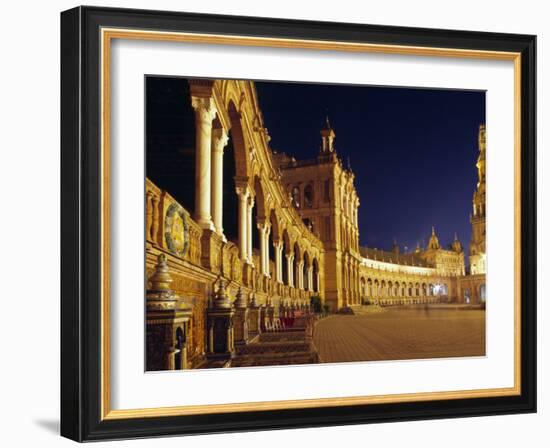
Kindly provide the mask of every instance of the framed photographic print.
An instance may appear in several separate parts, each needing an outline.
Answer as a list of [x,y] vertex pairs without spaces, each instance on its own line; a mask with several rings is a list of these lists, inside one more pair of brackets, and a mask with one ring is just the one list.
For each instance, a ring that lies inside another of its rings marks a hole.
[[62,315],[61,433],[78,441],[517,413],[536,411],[536,338],[535,36],[85,7],[61,13]]

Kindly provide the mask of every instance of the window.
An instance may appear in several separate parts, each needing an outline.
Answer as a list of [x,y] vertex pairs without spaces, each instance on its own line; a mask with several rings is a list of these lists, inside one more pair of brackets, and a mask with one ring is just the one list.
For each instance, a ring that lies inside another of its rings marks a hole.
[[313,186],[310,184],[305,187],[304,194],[304,205],[309,208],[313,207],[313,199],[314,197]]
[[296,208],[300,208],[300,190],[296,185],[292,190],[292,200],[293,204]]

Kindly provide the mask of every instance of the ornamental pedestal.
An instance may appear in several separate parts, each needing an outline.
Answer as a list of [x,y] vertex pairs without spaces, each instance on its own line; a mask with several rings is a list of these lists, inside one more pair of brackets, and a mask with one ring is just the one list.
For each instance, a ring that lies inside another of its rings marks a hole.
[[158,258],[158,262],[154,275],[150,278],[151,288],[146,291],[146,367],[147,371],[169,370],[179,370],[187,368],[187,341],[189,330],[189,322],[193,309],[174,293],[170,288],[171,279],[168,268],[165,255],[161,254]]
[[207,357],[210,359],[231,359],[235,353],[234,338],[234,310],[226,293],[224,281],[222,278],[219,283],[219,287],[212,305],[207,311]]
[[261,333],[260,319],[261,309],[263,307],[256,302],[256,298],[254,294],[252,294],[251,300],[248,306],[248,330],[249,338],[251,339],[257,336]]
[[262,306],[259,311],[260,317],[260,332],[265,332],[266,330],[266,322],[268,318],[268,306],[266,305],[267,306]]
[[234,341],[235,345],[246,345],[248,342],[248,310],[246,301],[243,295],[242,289],[240,287],[236,299],[234,303],[235,310],[234,323]]
[[205,229],[202,234],[201,241],[201,262],[202,266],[219,275],[221,271],[221,252],[223,239],[215,230]]
[[254,277],[254,268],[252,264],[248,262],[245,262],[243,268],[243,273],[242,277],[243,283],[249,287],[253,287]]

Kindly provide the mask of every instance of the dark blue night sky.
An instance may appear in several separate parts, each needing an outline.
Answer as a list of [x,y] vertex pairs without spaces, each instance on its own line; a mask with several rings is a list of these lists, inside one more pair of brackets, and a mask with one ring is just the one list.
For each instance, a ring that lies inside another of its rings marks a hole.
[[413,250],[417,243],[426,244],[434,224],[442,245],[451,244],[455,230],[467,251],[471,231],[469,220],[472,196],[477,182],[476,162],[478,154],[478,126],[485,121],[485,92],[453,90],[256,82],[257,91],[266,126],[270,131],[272,149],[292,155],[298,159],[313,158],[318,154],[320,143],[320,130],[324,123],[327,112],[336,135],[335,146],[337,152],[346,165],[349,156],[356,178],[355,183],[361,203],[359,210],[360,244],[390,250],[394,237],[403,249]]

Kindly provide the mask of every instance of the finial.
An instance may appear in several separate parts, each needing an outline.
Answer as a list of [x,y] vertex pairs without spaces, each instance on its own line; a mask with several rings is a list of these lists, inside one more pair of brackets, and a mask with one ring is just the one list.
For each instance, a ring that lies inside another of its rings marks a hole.
[[169,273],[166,256],[164,253],[160,253],[157,259],[157,263],[154,274],[150,277],[151,286],[151,290],[156,291],[170,291],[170,285],[173,281]]
[[218,285],[219,285],[218,288],[214,302],[214,307],[217,308],[230,308],[231,304],[229,298],[226,293],[225,284],[224,278],[220,278]]
[[454,236],[454,240],[457,241],[458,241],[458,238],[457,233],[455,230]]
[[238,308],[246,308],[247,304],[243,294],[242,287],[239,287],[234,304],[235,307]]
[[250,299],[249,306],[252,307],[257,307],[257,303],[255,294],[252,291],[250,294]]
[[436,226],[432,225],[432,235],[435,235],[435,227]]

